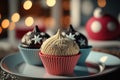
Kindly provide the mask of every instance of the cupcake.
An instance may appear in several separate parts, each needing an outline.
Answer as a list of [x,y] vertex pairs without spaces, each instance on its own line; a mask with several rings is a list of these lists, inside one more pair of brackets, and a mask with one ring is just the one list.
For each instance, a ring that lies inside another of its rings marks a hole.
[[45,41],[48,37],[49,39],[49,35],[46,33],[40,31],[38,27],[39,26],[35,26],[33,30],[34,31],[30,31],[26,33],[23,37],[19,46],[18,47],[25,61],[26,62],[32,65],[40,65],[41,63],[41,61],[39,57],[39,49],[41,46],[44,40]]
[[68,75],[73,73],[74,72],[74,68],[80,56],[79,51],[79,47],[75,41],[71,40],[71,39],[61,35],[61,31],[59,29],[58,32],[53,36],[49,38],[44,42],[43,43],[41,47],[40,53],[39,54],[43,63],[44,66],[47,72],[51,74],[58,75]]
[[65,33],[63,32],[62,34],[67,36],[67,37],[72,39],[72,40],[76,41],[76,42],[78,45],[80,49],[81,56],[78,62],[78,64],[86,66],[85,65],[85,61],[87,57],[88,56],[90,51],[91,51],[92,46],[90,45],[88,45],[88,40],[83,34],[76,31],[74,29],[72,26],[71,24],[67,32]]

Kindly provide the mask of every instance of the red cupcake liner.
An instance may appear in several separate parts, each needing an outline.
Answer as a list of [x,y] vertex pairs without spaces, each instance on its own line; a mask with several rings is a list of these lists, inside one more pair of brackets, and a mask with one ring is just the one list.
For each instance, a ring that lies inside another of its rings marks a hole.
[[46,70],[49,74],[60,75],[68,75],[73,73],[74,71],[74,67],[75,67],[80,56],[80,54],[69,56],[59,56],[49,55],[45,55],[40,52],[39,54],[44,66]]

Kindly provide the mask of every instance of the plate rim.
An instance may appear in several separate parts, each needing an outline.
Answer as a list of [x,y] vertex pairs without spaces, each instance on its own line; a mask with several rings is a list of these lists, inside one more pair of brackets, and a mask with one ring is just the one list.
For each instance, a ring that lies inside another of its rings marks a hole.
[[[105,71],[102,73],[97,73],[92,75],[86,76],[79,76],[81,77],[77,76],[75,77],[71,77],[57,78],[46,78],[40,77],[42,78],[28,76],[21,74],[16,73],[8,70],[3,67],[2,65],[5,59],[11,56],[18,55],[20,52],[19,51],[8,55],[7,55],[1,59],[3,60],[0,61],[0,65],[1,69],[9,74],[14,75],[20,77],[26,78],[37,79],[82,79],[92,77],[90,78],[103,75],[114,71],[118,69],[120,67],[116,67],[112,68],[114,70],[106,72]],[[119,59],[120,59],[120,58],[114,55],[103,52],[93,51],[90,52],[95,52],[109,55],[113,56]]]

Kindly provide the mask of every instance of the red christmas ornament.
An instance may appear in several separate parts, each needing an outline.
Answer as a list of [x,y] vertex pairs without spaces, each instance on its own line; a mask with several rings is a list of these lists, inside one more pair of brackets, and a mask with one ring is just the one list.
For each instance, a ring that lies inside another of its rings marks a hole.
[[[15,29],[16,37],[17,39],[21,39],[25,33],[29,32],[27,31],[32,31],[34,27],[31,27],[29,28],[25,26],[24,27],[20,28],[22,27],[18,27]],[[43,25],[38,25],[39,30],[42,32],[46,32],[46,27]]]
[[94,12],[94,16],[89,19],[86,25],[86,30],[88,35],[91,39],[98,40],[110,40],[118,38],[118,37],[120,34],[120,25],[118,21],[116,20],[118,19],[116,19],[112,16],[108,14],[105,14],[103,13],[101,8],[97,8]]

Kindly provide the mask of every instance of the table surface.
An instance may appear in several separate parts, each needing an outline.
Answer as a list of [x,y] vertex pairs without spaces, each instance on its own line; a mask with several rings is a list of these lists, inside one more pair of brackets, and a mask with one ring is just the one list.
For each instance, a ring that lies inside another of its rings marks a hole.
[[[120,71],[120,67],[119,69],[115,71],[104,75],[91,78],[85,79],[80,79],[82,80],[120,80],[120,76],[119,77]],[[120,48],[118,47],[116,48],[93,48],[94,51],[98,51],[103,52],[117,56],[120,58],[120,50],[119,52],[117,48]],[[23,80],[24,79],[20,79],[13,75],[7,73],[0,69],[0,80]],[[4,55],[0,55],[1,60],[2,58],[3,57],[6,55],[7,55],[7,51],[3,51]],[[18,51],[17,49],[12,49],[14,50],[10,49],[13,51],[8,51],[12,53]],[[0,50],[0,52],[1,52],[1,51]],[[7,79],[5,79],[5,78],[6,78]],[[25,80],[26,80],[26,79],[25,78]],[[119,79],[118,79],[118,78],[119,78]]]

